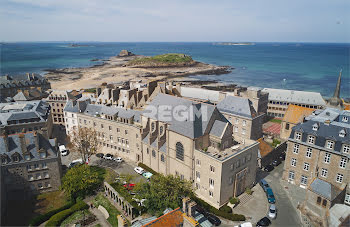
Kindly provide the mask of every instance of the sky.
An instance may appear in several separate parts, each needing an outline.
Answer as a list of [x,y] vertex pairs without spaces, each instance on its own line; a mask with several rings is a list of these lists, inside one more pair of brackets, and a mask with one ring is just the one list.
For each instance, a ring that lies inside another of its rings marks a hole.
[[4,42],[27,41],[103,41],[126,42],[211,42],[215,41],[254,42],[350,42],[350,0],[221,0],[83,0],[1,0],[0,7],[0,41]]

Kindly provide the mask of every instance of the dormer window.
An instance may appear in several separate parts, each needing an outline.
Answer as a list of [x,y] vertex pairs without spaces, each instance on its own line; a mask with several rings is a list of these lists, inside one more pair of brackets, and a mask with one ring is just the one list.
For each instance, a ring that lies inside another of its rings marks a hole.
[[308,135],[308,143],[313,144],[314,144],[315,140],[315,137],[310,135],[309,137]]
[[334,147],[334,141],[327,141],[327,148],[329,149],[333,149]]
[[343,116],[342,121],[344,122],[348,122],[348,117],[347,116]]
[[297,132],[295,136],[296,141],[297,140],[301,140],[301,137],[303,135],[299,132]]
[[315,131],[319,130],[318,129],[318,125],[316,123],[314,124],[312,129]]
[[341,138],[345,137],[346,133],[344,129],[342,129],[339,133],[339,137],[343,137]]
[[47,154],[46,155],[46,151],[42,150],[39,151],[40,154],[40,158],[46,158]]
[[25,154],[27,155],[24,155],[25,160],[29,161],[31,158],[30,154]]
[[12,160],[15,162],[18,162],[19,160],[19,156],[16,154],[12,156]]
[[7,164],[7,157],[5,156],[1,156],[1,163],[3,164]]

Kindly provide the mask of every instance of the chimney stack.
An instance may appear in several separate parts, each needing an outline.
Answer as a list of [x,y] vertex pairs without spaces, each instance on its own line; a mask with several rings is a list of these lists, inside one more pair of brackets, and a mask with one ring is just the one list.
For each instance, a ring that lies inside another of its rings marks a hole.
[[195,212],[195,208],[197,204],[195,204],[197,203],[193,201],[189,203],[188,208],[188,214],[186,214],[190,217],[194,217]]
[[8,137],[8,133],[6,129],[2,129],[1,132],[2,136],[3,135],[5,150],[7,152],[9,152],[9,146]]
[[49,139],[48,136],[47,128],[46,127],[42,127],[44,128],[41,128],[41,133],[40,133],[44,138],[48,140]]
[[24,133],[20,133],[18,136],[19,138],[21,149],[22,153],[28,152],[27,151],[26,143],[25,139],[25,135]]
[[39,150],[40,148],[39,139],[39,135],[37,131],[36,131],[32,134],[34,135],[34,139],[36,150]]
[[188,197],[184,197],[182,201],[183,201],[183,211],[187,216],[188,212],[188,203],[190,202],[190,198]]
[[29,73],[26,73],[27,79],[28,80],[30,81],[31,79],[31,77]]

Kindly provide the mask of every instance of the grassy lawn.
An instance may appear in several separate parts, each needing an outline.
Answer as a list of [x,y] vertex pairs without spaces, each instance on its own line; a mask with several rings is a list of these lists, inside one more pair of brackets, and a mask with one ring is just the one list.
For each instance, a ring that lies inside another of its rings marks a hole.
[[63,191],[59,190],[60,191],[49,192],[41,194],[37,196],[37,202],[36,206],[37,208],[35,212],[41,214],[47,213],[47,212],[61,207],[65,205],[68,201]]
[[272,120],[268,120],[271,122],[281,124],[282,120],[278,119],[270,119]]
[[187,55],[176,53],[167,53],[169,54],[157,55],[153,57],[148,57],[138,58],[131,61],[130,60],[130,64],[137,64],[156,63],[182,63],[191,62],[193,61],[191,57]]
[[118,215],[121,213],[116,209],[117,208],[113,206],[108,199],[103,196],[103,194],[98,194],[93,201],[92,201],[95,207],[97,207],[100,205],[104,207],[108,212],[109,214],[109,218],[106,220],[113,226],[118,226],[117,214]]
[[83,220],[84,216],[85,213],[85,218],[87,218],[91,215],[93,215],[88,211],[90,210],[84,210],[82,211],[78,211],[74,213],[64,220],[61,224],[61,226],[69,226],[81,220]]

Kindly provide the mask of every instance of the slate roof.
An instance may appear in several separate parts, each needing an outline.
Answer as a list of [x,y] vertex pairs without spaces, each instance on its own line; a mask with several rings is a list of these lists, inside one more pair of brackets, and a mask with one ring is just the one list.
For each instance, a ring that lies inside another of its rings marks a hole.
[[17,87],[33,85],[44,84],[49,84],[49,83],[45,78],[38,74],[33,75],[35,76],[34,80],[28,80],[28,76],[24,74],[20,74],[22,75],[1,76],[0,77],[0,88],[4,88]]
[[309,188],[312,191],[319,195],[332,201],[341,193],[341,190],[339,189],[335,186],[328,182],[322,180],[318,178],[316,178],[311,184]]
[[[196,103],[186,99],[175,97],[170,95],[162,94],[158,94],[145,109],[142,114],[147,117],[156,120],[169,123],[170,126],[169,129],[170,130],[190,138],[197,138],[209,132],[211,125],[209,125],[210,119],[213,118],[215,112],[218,119],[216,119],[227,123],[227,119],[213,106],[200,103]],[[172,115],[177,115],[184,116],[183,120],[182,118],[172,117]],[[152,111],[157,110],[156,113]],[[189,111],[192,109],[194,111]]]
[[125,109],[118,107],[108,106],[97,104],[88,104],[84,112],[82,113],[89,115],[94,116],[98,114],[101,115],[108,115],[112,116],[116,115],[119,117],[125,118],[129,119],[133,117],[135,122],[139,122],[140,120],[141,111],[134,110],[130,109]]
[[[31,161],[41,160],[40,155],[38,151],[42,148],[47,151],[47,158],[53,158],[58,157],[59,153],[57,151],[55,147],[55,140],[53,139],[48,140],[39,133],[37,135],[39,139],[39,150],[35,145],[35,141],[34,132],[24,133],[25,138],[26,146],[27,151],[31,154]],[[20,157],[20,161],[15,163],[30,162],[26,160],[25,161],[21,146],[19,134],[12,134],[14,135],[9,135],[7,140],[8,144],[9,151],[7,153],[5,145],[6,139],[3,135],[0,138],[0,155],[7,155],[9,162],[12,156],[17,153]],[[13,162],[10,162],[7,164],[13,164]]]
[[296,124],[300,122],[302,122],[303,118],[311,114],[315,110],[313,109],[299,106],[295,105],[289,105],[287,110],[283,118],[283,121],[290,123]]
[[212,102],[218,102],[219,100],[219,94],[221,94],[217,91],[210,90],[202,88],[185,87],[181,87],[181,96],[186,97],[197,99],[208,100]]
[[276,101],[294,103],[304,104],[311,105],[318,105],[325,106],[326,104],[325,100],[322,97],[320,93],[316,92],[297,91],[295,90],[276,89],[270,88],[265,88],[261,91],[270,93],[268,99],[272,101]]
[[217,137],[221,138],[221,136],[222,136],[227,124],[228,124],[227,122],[219,121],[220,120],[215,120],[215,121],[211,129],[209,134]]
[[245,117],[248,118],[253,118],[257,116],[257,114],[250,100],[246,98],[239,97],[233,96],[228,96],[221,101],[217,104],[217,106],[218,110],[224,113],[226,113]]
[[34,119],[36,118],[39,119],[39,122],[45,122],[50,112],[50,108],[48,104],[44,101],[38,100],[34,101],[28,101],[12,103],[0,103],[0,125],[7,125],[8,121]]

